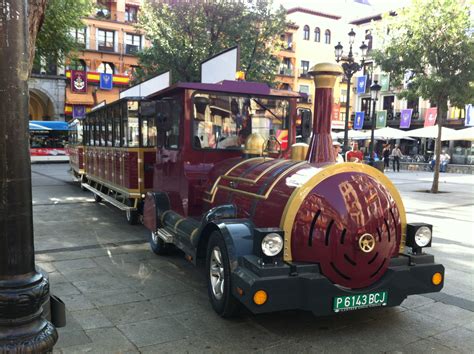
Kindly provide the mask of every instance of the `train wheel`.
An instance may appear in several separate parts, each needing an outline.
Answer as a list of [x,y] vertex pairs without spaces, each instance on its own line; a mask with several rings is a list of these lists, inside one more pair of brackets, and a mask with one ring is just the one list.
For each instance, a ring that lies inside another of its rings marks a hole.
[[231,317],[236,314],[238,307],[238,302],[231,292],[231,286],[230,263],[226,247],[223,239],[219,232],[213,232],[210,237],[207,249],[206,265],[207,277],[208,293],[212,307],[221,317]]
[[134,225],[138,224],[139,218],[139,214],[137,210],[126,209],[126,217],[127,221],[130,225]]
[[150,234],[150,242],[149,240],[151,250],[156,254],[158,255],[162,255],[167,253],[169,246],[158,236],[157,232],[152,231]]
[[94,198],[95,202],[100,202],[102,201],[102,197],[101,197],[97,194],[94,193]]

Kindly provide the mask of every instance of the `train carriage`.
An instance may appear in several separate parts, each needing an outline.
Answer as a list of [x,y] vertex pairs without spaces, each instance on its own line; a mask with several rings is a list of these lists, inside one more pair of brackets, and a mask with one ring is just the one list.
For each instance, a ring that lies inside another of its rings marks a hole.
[[69,138],[67,146],[67,150],[69,157],[71,172],[77,180],[81,181],[85,171],[84,166],[85,163],[84,158],[84,152],[83,129],[83,119],[73,119],[69,124]]

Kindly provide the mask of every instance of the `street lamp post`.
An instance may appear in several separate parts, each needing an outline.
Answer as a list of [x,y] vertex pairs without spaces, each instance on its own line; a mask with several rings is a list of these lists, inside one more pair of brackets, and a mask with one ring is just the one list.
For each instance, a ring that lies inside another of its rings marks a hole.
[[371,94],[371,99],[373,103],[372,110],[372,118],[371,133],[370,150],[370,154],[369,160],[372,164],[374,161],[374,132],[376,124],[376,103],[378,99],[378,93],[381,89],[381,86],[379,85],[377,80],[374,80],[374,82],[371,86],[370,88]]
[[[349,117],[350,101],[350,92],[351,82],[352,76],[362,68],[364,64],[364,59],[367,52],[368,47],[363,41],[360,47],[362,59],[360,64],[354,61],[354,56],[352,50],[352,45],[353,45],[356,33],[352,30],[348,33],[349,39],[349,52],[346,58],[343,59],[344,61],[341,65],[347,80],[346,112],[345,113],[344,137],[343,152],[349,151],[348,138]],[[335,52],[336,60],[338,63],[341,61],[343,53],[343,47],[340,42],[335,46]]]

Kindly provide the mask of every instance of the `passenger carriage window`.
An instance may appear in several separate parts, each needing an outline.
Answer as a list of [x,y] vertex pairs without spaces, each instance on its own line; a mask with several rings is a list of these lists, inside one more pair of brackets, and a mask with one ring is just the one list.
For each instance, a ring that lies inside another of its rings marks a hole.
[[272,134],[278,139],[282,146],[282,150],[286,150],[288,146],[289,109],[290,109],[288,100],[254,96],[238,96],[219,94],[198,93],[194,97],[193,144],[194,148],[211,149],[242,149],[246,139],[250,134],[259,133],[267,140]]
[[116,147],[120,147],[121,145],[121,113],[120,104],[115,104],[112,108],[112,117],[114,122],[113,125],[114,132],[113,137],[114,141],[113,146]]
[[139,147],[139,129],[138,106],[138,101],[127,101],[126,103],[127,117],[123,117],[124,123],[124,138],[126,139],[125,146],[132,147]]
[[152,147],[156,146],[157,141],[156,118],[156,101],[142,101],[140,105],[140,121],[142,141],[141,146],[146,147]]
[[178,149],[180,144],[181,125],[182,101],[181,97],[167,97],[155,102],[156,106],[156,119],[155,121],[157,134],[156,139],[156,145],[168,149]]
[[113,121],[112,110],[111,108],[107,108],[107,110],[106,115],[107,113],[106,120],[106,146],[112,146],[113,140]]

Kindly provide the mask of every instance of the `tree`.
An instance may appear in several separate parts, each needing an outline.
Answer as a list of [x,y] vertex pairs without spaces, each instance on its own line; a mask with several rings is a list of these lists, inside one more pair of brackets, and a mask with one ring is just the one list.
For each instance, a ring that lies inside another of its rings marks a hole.
[[406,89],[401,90],[399,97],[421,97],[429,100],[437,106],[438,137],[435,151],[436,161],[435,170],[431,192],[438,193],[439,167],[439,159],[441,148],[441,131],[448,109],[448,103],[460,107],[472,100],[474,96],[474,43],[469,15],[469,8],[466,1],[456,0],[414,0],[411,6],[400,11],[397,16],[385,18],[383,22],[383,32],[388,34],[383,38],[382,48],[373,52],[375,60],[385,72],[390,72],[392,81],[396,85],[402,86],[402,81],[407,72],[412,74]]
[[142,80],[164,70],[172,70],[173,81],[198,81],[200,77],[200,62],[228,48],[240,44],[241,69],[246,72],[246,76],[248,80],[272,82],[278,61],[273,54],[279,42],[279,37],[286,27],[285,10],[281,7],[276,11],[272,11],[272,0],[260,0],[244,2],[223,0],[207,1],[176,1],[171,5],[147,0],[141,13],[139,25],[153,45],[139,53],[140,67],[137,71],[138,80]]
[[[42,59],[47,60],[48,64],[62,65],[66,57],[74,57],[75,53],[79,48],[77,43],[71,32],[72,30],[85,28],[81,18],[89,15],[92,10],[92,0],[29,0],[30,44],[30,59],[34,60],[34,64],[40,65]],[[36,36],[35,30],[38,31]]]

